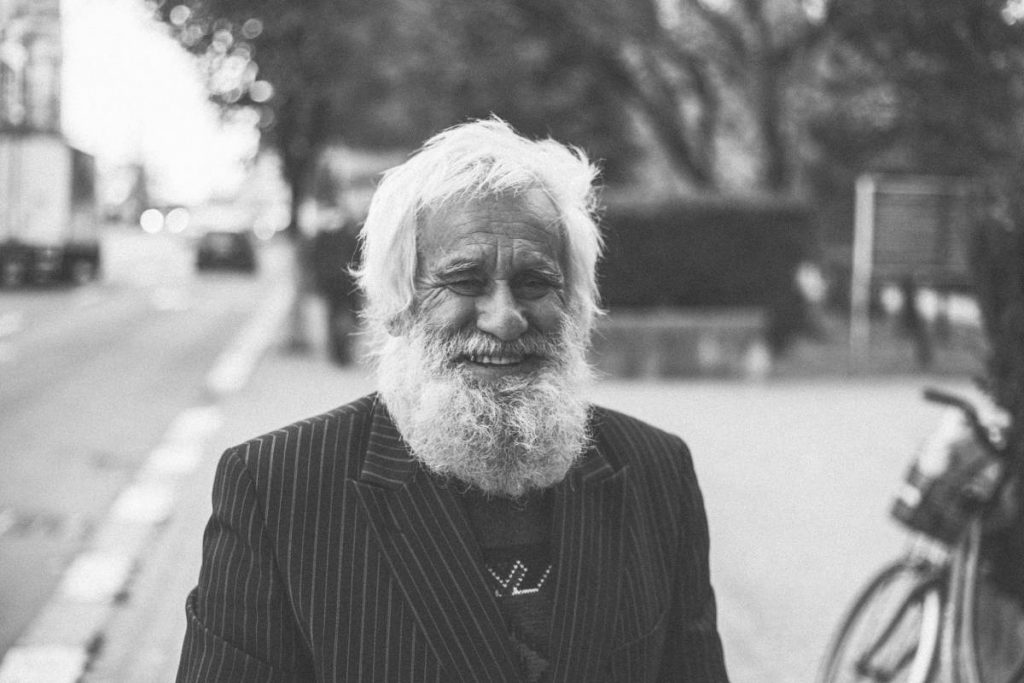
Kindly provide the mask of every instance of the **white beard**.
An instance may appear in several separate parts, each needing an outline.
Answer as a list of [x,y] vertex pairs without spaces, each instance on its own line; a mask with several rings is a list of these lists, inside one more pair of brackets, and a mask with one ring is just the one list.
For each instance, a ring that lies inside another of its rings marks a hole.
[[586,360],[585,336],[566,319],[556,339],[537,338],[514,341],[547,358],[540,369],[526,375],[504,377],[492,382],[483,382],[449,361],[470,350],[510,348],[482,333],[447,335],[414,324],[405,336],[388,338],[376,361],[380,394],[414,456],[435,474],[456,479],[490,494],[518,497],[560,482],[588,445],[588,405],[583,396],[593,373]]

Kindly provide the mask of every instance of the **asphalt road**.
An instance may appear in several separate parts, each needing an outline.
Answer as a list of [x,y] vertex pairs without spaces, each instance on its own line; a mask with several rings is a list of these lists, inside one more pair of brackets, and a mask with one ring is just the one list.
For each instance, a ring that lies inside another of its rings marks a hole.
[[219,353],[264,300],[282,271],[280,250],[265,249],[262,272],[256,277],[230,273],[195,274],[190,243],[183,238],[112,229],[104,239],[105,274],[103,280],[82,287],[0,290],[0,591],[0,656],[9,648],[54,590],[60,574],[174,418],[204,392],[204,378]]

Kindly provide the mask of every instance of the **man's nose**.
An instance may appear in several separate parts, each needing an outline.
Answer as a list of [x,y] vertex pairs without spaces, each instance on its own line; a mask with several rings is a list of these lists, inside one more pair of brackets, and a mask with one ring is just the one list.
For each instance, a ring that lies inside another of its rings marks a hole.
[[507,282],[497,281],[487,294],[478,298],[477,303],[477,315],[476,326],[480,330],[504,341],[511,341],[517,339],[525,333],[528,327],[528,323],[519,303],[516,299]]

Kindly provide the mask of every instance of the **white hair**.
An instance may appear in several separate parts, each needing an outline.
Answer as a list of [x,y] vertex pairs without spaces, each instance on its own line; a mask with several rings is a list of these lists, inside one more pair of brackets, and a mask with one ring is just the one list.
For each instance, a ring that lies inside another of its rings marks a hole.
[[380,335],[409,311],[415,302],[415,279],[417,264],[417,226],[426,212],[438,209],[450,201],[472,201],[506,193],[520,193],[538,187],[550,197],[559,213],[566,247],[568,302],[579,326],[588,332],[600,311],[595,268],[604,244],[594,218],[595,201],[594,186],[598,171],[581,150],[550,139],[533,141],[520,136],[505,122],[494,117],[457,125],[430,138],[419,151],[402,164],[387,171],[376,189],[361,233],[363,260],[354,273],[367,301],[363,314],[372,335]]

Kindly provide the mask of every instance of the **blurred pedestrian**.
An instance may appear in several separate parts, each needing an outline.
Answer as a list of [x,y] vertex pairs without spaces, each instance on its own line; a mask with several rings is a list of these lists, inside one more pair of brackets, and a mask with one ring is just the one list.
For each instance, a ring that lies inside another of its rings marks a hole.
[[358,288],[348,269],[355,264],[358,250],[358,233],[359,225],[354,216],[347,216],[340,226],[333,229],[320,231],[313,237],[310,252],[315,289],[324,302],[327,315],[327,350],[332,361],[340,365],[348,365],[352,360],[351,337],[357,330],[357,316],[360,306]]
[[586,403],[583,392],[591,374],[585,357],[597,305],[595,266],[602,242],[591,214],[595,171],[582,153],[550,140],[529,141],[494,119],[461,125],[432,138],[414,157],[385,175],[374,197],[362,233],[364,252],[358,273],[380,392],[227,450],[218,467],[198,586],[187,599],[187,630],[179,673],[180,681],[322,680],[327,681],[684,681],[711,683],[727,681],[709,572],[707,520],[689,451],[679,438],[620,413]]

